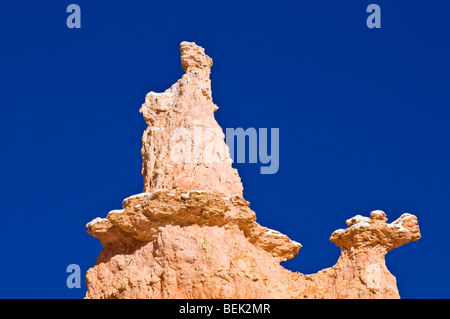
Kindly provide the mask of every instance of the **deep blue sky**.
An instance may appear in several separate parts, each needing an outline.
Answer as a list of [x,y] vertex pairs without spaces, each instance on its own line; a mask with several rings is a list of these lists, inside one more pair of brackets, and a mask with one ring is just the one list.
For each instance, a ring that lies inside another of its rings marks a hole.
[[[308,274],[332,266],[339,256],[339,249],[328,240],[333,230],[345,227],[345,220],[357,214],[368,216],[373,209],[384,210],[391,222],[406,212],[417,215],[423,238],[387,253],[387,266],[397,279],[402,298],[450,298],[448,215],[450,208],[450,43],[450,1],[410,1],[334,1],[97,1],[69,1],[9,1],[2,4],[0,12],[0,123],[1,143],[0,194],[1,230],[0,298],[83,298],[86,287],[71,289],[66,287],[66,265],[78,263],[83,273],[93,266],[101,247],[99,241],[86,233],[85,224],[97,216],[104,217],[110,210],[121,208],[122,198],[142,192],[141,159],[141,137],[146,125],[138,111],[147,92],[165,90],[183,74],[180,64],[179,43],[187,39],[203,46],[214,61],[212,72],[213,101],[219,106],[215,116],[222,127],[280,128],[280,170],[274,175],[259,175],[260,164],[237,164],[245,189],[244,195],[262,225],[281,231],[304,245],[294,260],[282,264],[289,269]],[[382,29],[368,29],[366,25],[366,6],[371,3],[379,4],[382,11]],[[68,29],[66,8],[72,2],[81,6],[81,29]]]

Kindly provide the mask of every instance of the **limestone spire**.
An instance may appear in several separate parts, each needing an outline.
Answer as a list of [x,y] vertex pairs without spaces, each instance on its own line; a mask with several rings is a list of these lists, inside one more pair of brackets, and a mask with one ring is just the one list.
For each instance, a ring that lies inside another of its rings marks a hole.
[[212,192],[223,196],[242,195],[243,189],[237,170],[232,168],[228,147],[224,141],[225,135],[215,119],[213,114],[218,107],[212,102],[211,83],[209,76],[212,59],[206,55],[204,49],[192,42],[181,42],[180,47],[182,68],[187,72],[174,85],[162,93],[151,92],[146,95],[145,101],[140,110],[148,125],[142,137],[143,146],[141,151],[143,159],[144,192],[150,192],[160,189],[165,189],[175,192],[186,192],[192,190],[203,190]]

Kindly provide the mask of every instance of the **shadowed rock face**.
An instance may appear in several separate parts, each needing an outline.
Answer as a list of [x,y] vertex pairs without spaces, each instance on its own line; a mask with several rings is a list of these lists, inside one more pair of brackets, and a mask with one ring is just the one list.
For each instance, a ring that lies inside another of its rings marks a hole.
[[370,217],[356,216],[347,220],[348,228],[336,230],[329,239],[341,249],[341,256],[334,266],[309,275],[288,271],[280,265],[280,261],[294,258],[302,246],[277,231],[258,225],[256,216],[243,196],[243,188],[237,171],[231,167],[231,161],[222,130],[213,117],[217,107],[212,101],[209,75],[213,60],[205,54],[204,49],[193,43],[181,42],[181,65],[186,74],[164,93],[149,92],[140,110],[148,126],[142,137],[144,192],[123,200],[123,209],[109,212],[106,218],[97,218],[87,224],[88,233],[100,240],[103,248],[94,267],[88,270],[86,278],[87,288],[86,298],[399,298],[395,277],[386,268],[384,256],[389,251],[411,241],[419,240],[420,234],[415,215],[405,214],[389,224],[383,211],[373,211]]

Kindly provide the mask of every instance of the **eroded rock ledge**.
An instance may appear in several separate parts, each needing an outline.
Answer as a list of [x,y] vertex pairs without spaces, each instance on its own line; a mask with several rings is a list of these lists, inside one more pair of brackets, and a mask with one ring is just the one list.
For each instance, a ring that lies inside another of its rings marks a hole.
[[123,209],[110,211],[106,218],[94,220],[88,224],[88,232],[93,236],[99,239],[105,248],[117,247],[122,246],[126,249],[133,249],[137,243],[144,244],[154,240],[162,227],[169,226],[178,226],[182,228],[187,226],[198,225],[204,227],[221,227],[232,232],[241,234],[252,244],[267,252],[277,260],[282,261],[295,257],[301,247],[299,243],[290,240],[286,235],[259,225],[256,221],[256,215],[249,207],[249,203],[240,196],[223,197],[206,191],[192,190],[187,193],[178,195],[171,193],[167,190],[163,189],[150,193],[143,193],[131,196],[123,201]]
[[[122,209],[109,212],[105,218],[97,218],[87,224],[88,233],[100,240],[103,248],[94,267],[88,270],[86,277],[87,289],[86,298],[399,298],[395,277],[386,268],[384,256],[388,251],[420,238],[417,218],[410,214],[404,214],[392,223],[387,223],[385,212],[373,211],[368,218],[358,215],[347,220],[347,228],[336,230],[329,239],[341,249],[341,255],[335,265],[311,275],[288,271],[280,265],[281,261],[294,258],[301,247],[299,243],[276,231],[259,225],[256,221],[256,216],[243,196],[243,188],[237,171],[231,167],[231,161],[222,130],[213,117],[217,107],[212,101],[209,76],[212,59],[205,54],[204,49],[194,43],[182,42],[180,47],[182,67],[186,74],[164,93],[149,92],[140,110],[148,126],[142,137],[144,192],[124,199]],[[196,134],[190,134],[189,130],[201,131],[206,138],[196,141]],[[180,141],[195,148],[194,152],[179,147]]]

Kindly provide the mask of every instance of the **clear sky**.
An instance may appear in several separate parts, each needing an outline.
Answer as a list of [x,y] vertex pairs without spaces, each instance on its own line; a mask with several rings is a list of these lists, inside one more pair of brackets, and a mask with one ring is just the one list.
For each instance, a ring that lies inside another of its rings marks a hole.
[[[282,232],[304,245],[297,257],[282,264],[289,269],[308,274],[333,265],[339,256],[339,249],[328,239],[335,229],[346,227],[345,220],[357,214],[368,216],[372,210],[384,210],[391,222],[404,213],[417,214],[423,238],[387,253],[387,265],[396,278],[402,298],[450,298],[448,215],[450,208],[450,61],[450,2],[446,0],[296,1],[110,1],[5,1],[0,8],[0,94],[1,118],[0,197],[1,229],[0,298],[83,298],[87,287],[69,289],[66,285],[66,266],[78,263],[83,275],[95,262],[101,247],[99,241],[86,233],[85,224],[96,217],[105,217],[110,210],[121,208],[122,199],[142,191],[141,160],[141,137],[146,125],[138,111],[148,91],[162,92],[181,77],[179,42],[186,40],[202,45],[214,61],[211,74],[213,101],[220,107],[215,116],[222,128],[280,128],[280,169],[275,175],[260,175],[260,164],[236,164],[244,185],[244,195],[257,215],[259,224]],[[71,2],[81,6],[81,29],[68,29],[66,8]],[[366,8],[371,2],[381,6],[381,29],[368,29]]]

